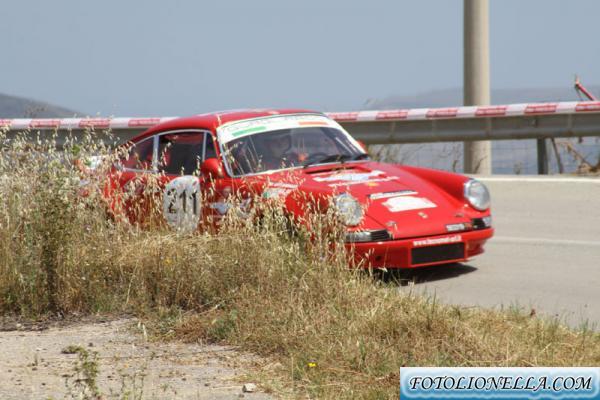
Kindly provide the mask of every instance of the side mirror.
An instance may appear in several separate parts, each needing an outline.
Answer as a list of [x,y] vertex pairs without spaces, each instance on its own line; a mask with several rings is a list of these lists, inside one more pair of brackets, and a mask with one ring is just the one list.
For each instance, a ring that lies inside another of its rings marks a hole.
[[207,158],[201,165],[201,174],[206,178],[210,180],[219,179],[225,177],[222,166],[220,162],[217,158]]

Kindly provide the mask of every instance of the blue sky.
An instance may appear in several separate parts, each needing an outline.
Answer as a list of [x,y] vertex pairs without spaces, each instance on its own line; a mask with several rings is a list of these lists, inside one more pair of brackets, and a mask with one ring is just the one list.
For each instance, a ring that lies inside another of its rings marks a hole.
[[[402,95],[462,86],[462,0],[414,1],[388,0],[306,0],[300,1],[268,0],[172,1],[104,0],[95,2],[76,0],[21,0],[2,4],[0,30],[0,93],[34,98],[91,114],[128,116],[145,115],[187,115],[214,110],[245,107],[306,107],[328,111],[360,108],[368,99]],[[577,72],[589,84],[600,82],[600,42],[596,39],[600,1],[522,0],[490,0],[491,88],[546,87],[568,87]]]

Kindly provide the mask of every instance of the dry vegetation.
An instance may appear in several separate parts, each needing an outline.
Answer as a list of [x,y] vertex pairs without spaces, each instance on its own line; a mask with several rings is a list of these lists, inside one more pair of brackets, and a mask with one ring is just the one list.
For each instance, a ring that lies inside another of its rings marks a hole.
[[66,145],[63,153],[54,152],[51,141],[28,146],[21,140],[10,141],[0,135],[0,313],[28,317],[82,313],[134,312],[150,320],[158,337],[228,343],[279,361],[279,366],[257,375],[267,387],[284,388],[284,395],[320,398],[397,398],[399,366],[469,366],[600,365],[600,335],[585,329],[577,331],[515,311],[501,312],[440,305],[434,299],[398,293],[394,285],[347,268],[344,251],[335,235],[315,236],[316,221],[312,226],[314,241],[300,228],[292,236],[279,212],[266,213],[260,224],[250,219],[230,218],[218,235],[205,233],[177,234],[159,225],[147,230],[108,218],[98,190],[102,180],[89,176],[88,196],[82,198],[78,171],[72,160],[85,159],[88,152],[101,153],[108,150],[92,144]]

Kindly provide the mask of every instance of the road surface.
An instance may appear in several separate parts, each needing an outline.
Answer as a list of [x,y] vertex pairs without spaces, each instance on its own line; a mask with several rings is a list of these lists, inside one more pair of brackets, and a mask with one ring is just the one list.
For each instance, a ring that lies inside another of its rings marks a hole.
[[559,317],[565,322],[576,327],[588,321],[600,331],[600,178],[587,178],[523,177],[508,176],[482,178],[492,193],[492,209],[496,236],[487,244],[486,253],[465,264],[441,267],[433,267],[402,275],[416,284],[405,286],[400,290],[419,290],[435,295],[444,302],[471,306],[476,305],[495,308],[519,306],[528,311],[535,309],[536,313]]

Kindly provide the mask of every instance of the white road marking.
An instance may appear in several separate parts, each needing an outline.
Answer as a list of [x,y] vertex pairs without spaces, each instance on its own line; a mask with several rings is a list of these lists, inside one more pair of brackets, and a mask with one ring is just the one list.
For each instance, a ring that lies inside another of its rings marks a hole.
[[547,245],[547,244],[554,245],[577,246],[596,246],[600,247],[600,241],[589,241],[579,240],[559,239],[541,238],[525,237],[506,237],[498,236],[491,239],[492,242],[520,244]]
[[596,178],[568,177],[550,177],[528,176],[500,176],[496,177],[492,176],[472,176],[477,179],[484,182],[528,182],[551,183],[585,183],[600,184],[600,177]]

